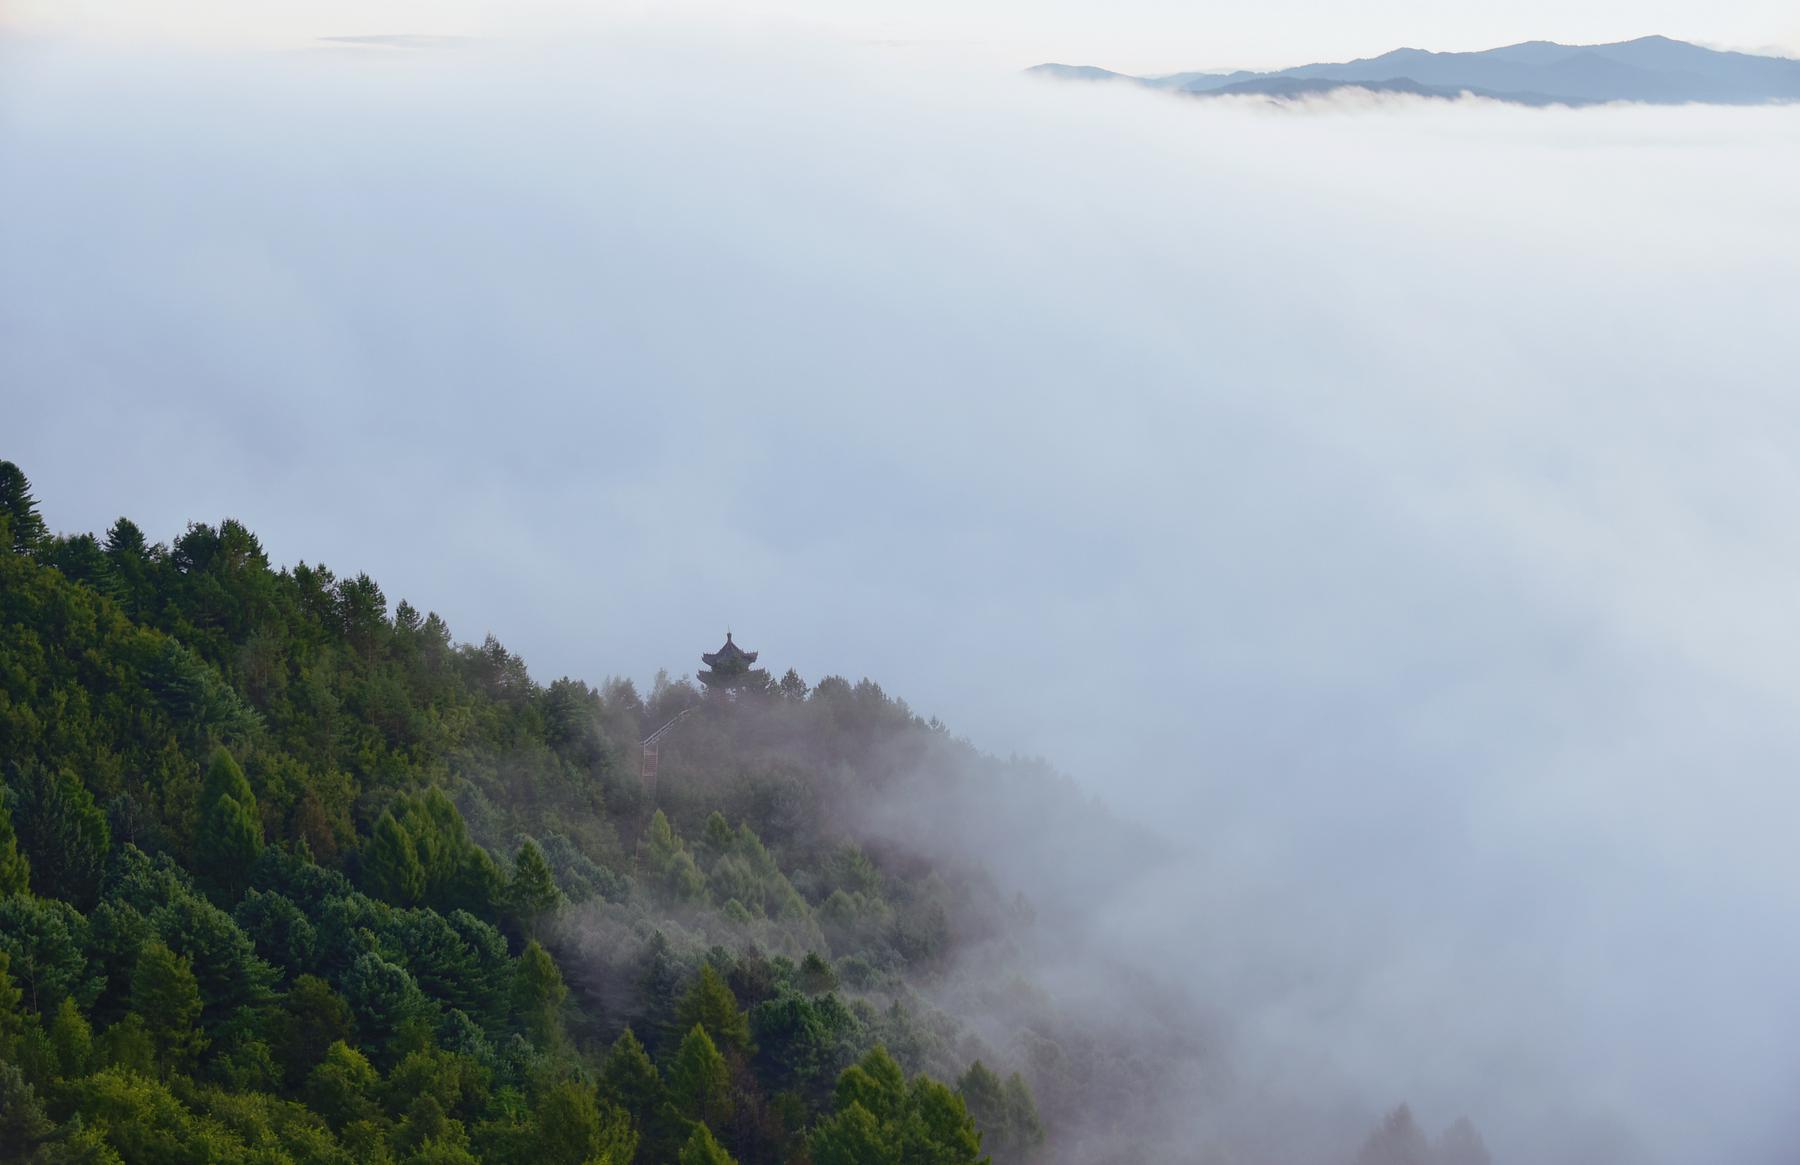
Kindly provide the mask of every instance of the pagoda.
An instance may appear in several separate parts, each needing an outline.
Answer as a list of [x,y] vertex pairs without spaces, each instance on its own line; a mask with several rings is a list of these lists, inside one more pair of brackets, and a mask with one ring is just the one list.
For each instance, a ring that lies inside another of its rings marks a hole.
[[766,670],[752,669],[759,653],[741,649],[733,641],[729,630],[724,645],[714,653],[705,653],[700,657],[708,669],[697,674],[697,678],[711,692],[733,693],[744,687],[759,689],[767,687],[768,677]]

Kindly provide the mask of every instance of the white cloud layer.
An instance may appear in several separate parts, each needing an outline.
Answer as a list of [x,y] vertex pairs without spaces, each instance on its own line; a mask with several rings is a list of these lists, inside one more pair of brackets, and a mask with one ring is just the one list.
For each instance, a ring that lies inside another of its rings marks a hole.
[[1794,392],[1800,108],[1535,110],[1401,101],[1282,110],[967,73],[919,53],[637,35],[533,45],[342,49],[248,59],[0,45],[0,452],[25,466],[58,529],[102,529],[122,510],[165,539],[191,518],[243,517],[280,561],[317,556],[444,614],[464,639],[492,629],[542,675],[687,669],[727,624],[778,668],[870,675],[994,749],[1040,752],[1193,847],[1185,882],[1119,905],[1102,924],[1120,947],[1184,966],[1238,1018],[1242,1070],[1327,1104],[1376,1107],[1407,1096],[1436,1124],[1468,1109],[1504,1162],[1790,1160],[1800,1039],[1796,759],[1800,759],[1800,400]]

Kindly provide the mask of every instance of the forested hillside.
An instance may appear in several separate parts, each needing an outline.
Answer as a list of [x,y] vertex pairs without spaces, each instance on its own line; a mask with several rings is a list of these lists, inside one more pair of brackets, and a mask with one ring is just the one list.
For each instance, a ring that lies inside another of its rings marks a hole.
[[[919,1165],[1031,1161],[1046,1141],[1027,1074],[1061,1098],[1088,1089],[1093,1077],[1040,1032],[1032,1064],[927,1001],[930,986],[965,942],[993,943],[1031,925],[1031,907],[980,872],[859,833],[857,807],[903,776],[992,764],[867,681],[748,674],[726,692],[660,680],[647,695],[627,681],[539,683],[496,639],[461,645],[439,617],[387,597],[373,579],[304,564],[277,570],[242,524],[194,525],[163,545],[123,518],[102,535],[51,536],[19,468],[0,462],[0,1148],[0,1160],[43,1162],[442,1162]],[[640,779],[639,740],[686,711],[664,742],[654,788]],[[1030,988],[995,983],[996,1007],[1030,1010]]]

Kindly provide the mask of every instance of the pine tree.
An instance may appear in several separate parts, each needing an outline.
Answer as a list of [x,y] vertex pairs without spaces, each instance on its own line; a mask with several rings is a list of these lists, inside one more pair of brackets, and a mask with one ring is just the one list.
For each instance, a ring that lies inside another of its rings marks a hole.
[[227,748],[219,747],[214,750],[209,760],[201,796],[201,806],[208,806],[222,797],[230,797],[241,805],[254,808],[255,800],[251,787],[241,768]]
[[216,900],[228,906],[242,897],[248,885],[253,864],[262,851],[262,829],[253,804],[243,804],[230,795],[222,795],[213,801],[203,817],[195,843],[195,865],[203,880],[217,896]]
[[91,794],[71,772],[28,761],[10,766],[7,781],[14,795],[9,808],[18,844],[28,859],[33,891],[41,895],[59,898],[87,910],[97,893],[103,864],[110,847],[110,831],[104,814],[96,805]]
[[24,993],[14,982],[10,973],[10,957],[7,951],[0,950],[0,1062],[12,1060],[17,1055],[17,1047],[26,1027],[26,1017],[23,1007]]
[[93,1040],[91,1027],[73,999],[64,998],[49,1029],[49,1039],[62,1077],[73,1078],[86,1074],[91,1056]]
[[1431,1151],[1424,1135],[1417,1125],[1408,1106],[1404,1102],[1386,1116],[1382,1124],[1366,1141],[1356,1159],[1356,1165],[1431,1165]]
[[707,1125],[703,1123],[695,1126],[692,1134],[679,1153],[677,1165],[736,1165],[735,1159],[717,1142]]
[[0,897],[23,893],[29,889],[30,867],[28,859],[19,850],[4,787],[0,785]]
[[678,1112],[687,1119],[723,1128],[730,1118],[733,1107],[729,1089],[729,1074],[725,1060],[702,1026],[695,1025],[681,1043],[667,1076],[669,1095]]
[[730,988],[710,964],[702,964],[699,975],[677,1006],[676,1019],[681,1028],[687,1029],[697,1025],[704,1027],[715,1043],[728,1050],[745,1053],[749,1050],[749,1031],[747,1014],[738,1008],[737,1001]]
[[1434,1165],[1491,1165],[1491,1158],[1483,1140],[1467,1116],[1461,1117],[1440,1136],[1434,1147]]
[[534,1165],[628,1165],[638,1140],[625,1114],[613,1105],[599,1100],[592,1086],[570,1079],[549,1087],[538,1099],[535,1115],[537,1131]]
[[309,1074],[304,1092],[307,1103],[336,1130],[352,1122],[372,1117],[378,1111],[374,1099],[380,1078],[365,1056],[341,1040],[332,1044],[319,1064]]
[[508,904],[513,918],[526,935],[535,935],[543,919],[562,904],[563,899],[549,866],[535,842],[527,840],[520,848],[515,858],[512,876],[507,887]]
[[216,750],[209,768],[202,797],[203,814],[196,840],[195,864],[199,874],[226,902],[236,902],[248,885],[249,873],[263,847],[263,830],[256,800],[245,775],[228,752],[222,748]]
[[384,1064],[399,1058],[399,1039],[413,1021],[423,1018],[432,1007],[408,972],[373,952],[360,955],[342,980],[343,995],[355,1016],[358,1031],[364,1044],[373,1045],[384,1054]]
[[535,940],[530,940],[519,958],[514,981],[514,1005],[525,1022],[527,1032],[540,1047],[549,1047],[560,1038],[560,1012],[567,995],[567,989],[560,971],[547,951]]
[[152,941],[144,947],[138,958],[131,980],[131,1005],[156,1043],[159,1056],[166,1066],[184,1071],[205,1045],[197,1026],[203,1008],[198,984],[187,960],[176,955],[162,941]]
[[366,881],[375,895],[395,903],[409,906],[420,902],[425,890],[425,873],[410,836],[390,812],[384,812],[375,827],[365,852],[364,867]]
[[665,1095],[663,1081],[645,1048],[628,1026],[611,1047],[601,1072],[601,1082],[606,1094],[624,1107],[642,1128],[660,1108]]
[[9,549],[15,553],[29,555],[37,553],[48,541],[48,532],[32,495],[29,481],[21,469],[12,461],[0,460],[0,548]]
[[904,1072],[884,1047],[877,1045],[841,1074],[835,1091],[837,1107],[844,1108],[857,1103],[881,1121],[888,1122],[898,1118],[906,1101],[906,1084]]
[[876,1117],[858,1103],[841,1107],[829,1118],[820,1122],[811,1139],[811,1154],[814,1165],[897,1165],[897,1145],[886,1135]]

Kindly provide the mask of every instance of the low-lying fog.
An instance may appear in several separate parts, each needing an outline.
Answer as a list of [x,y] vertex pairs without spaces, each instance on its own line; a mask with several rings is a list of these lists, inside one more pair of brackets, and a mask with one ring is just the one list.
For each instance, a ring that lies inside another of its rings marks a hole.
[[636,30],[537,43],[349,44],[230,57],[0,41],[0,452],[31,473],[53,529],[102,529],[123,510],[165,540],[188,519],[240,516],[281,562],[321,558],[444,614],[461,639],[493,631],[542,677],[691,670],[729,625],[775,669],[871,676],[988,749],[1042,754],[1192,856],[1091,920],[1110,955],[1161,969],[1228,1017],[1239,1082],[1368,1123],[1403,1098],[1433,1130],[1467,1111],[1502,1164],[1793,1161],[1800,1114],[1800,782],[1800,108],[1524,110],[1469,103],[1212,104],[972,70],[918,47],[671,36]]

